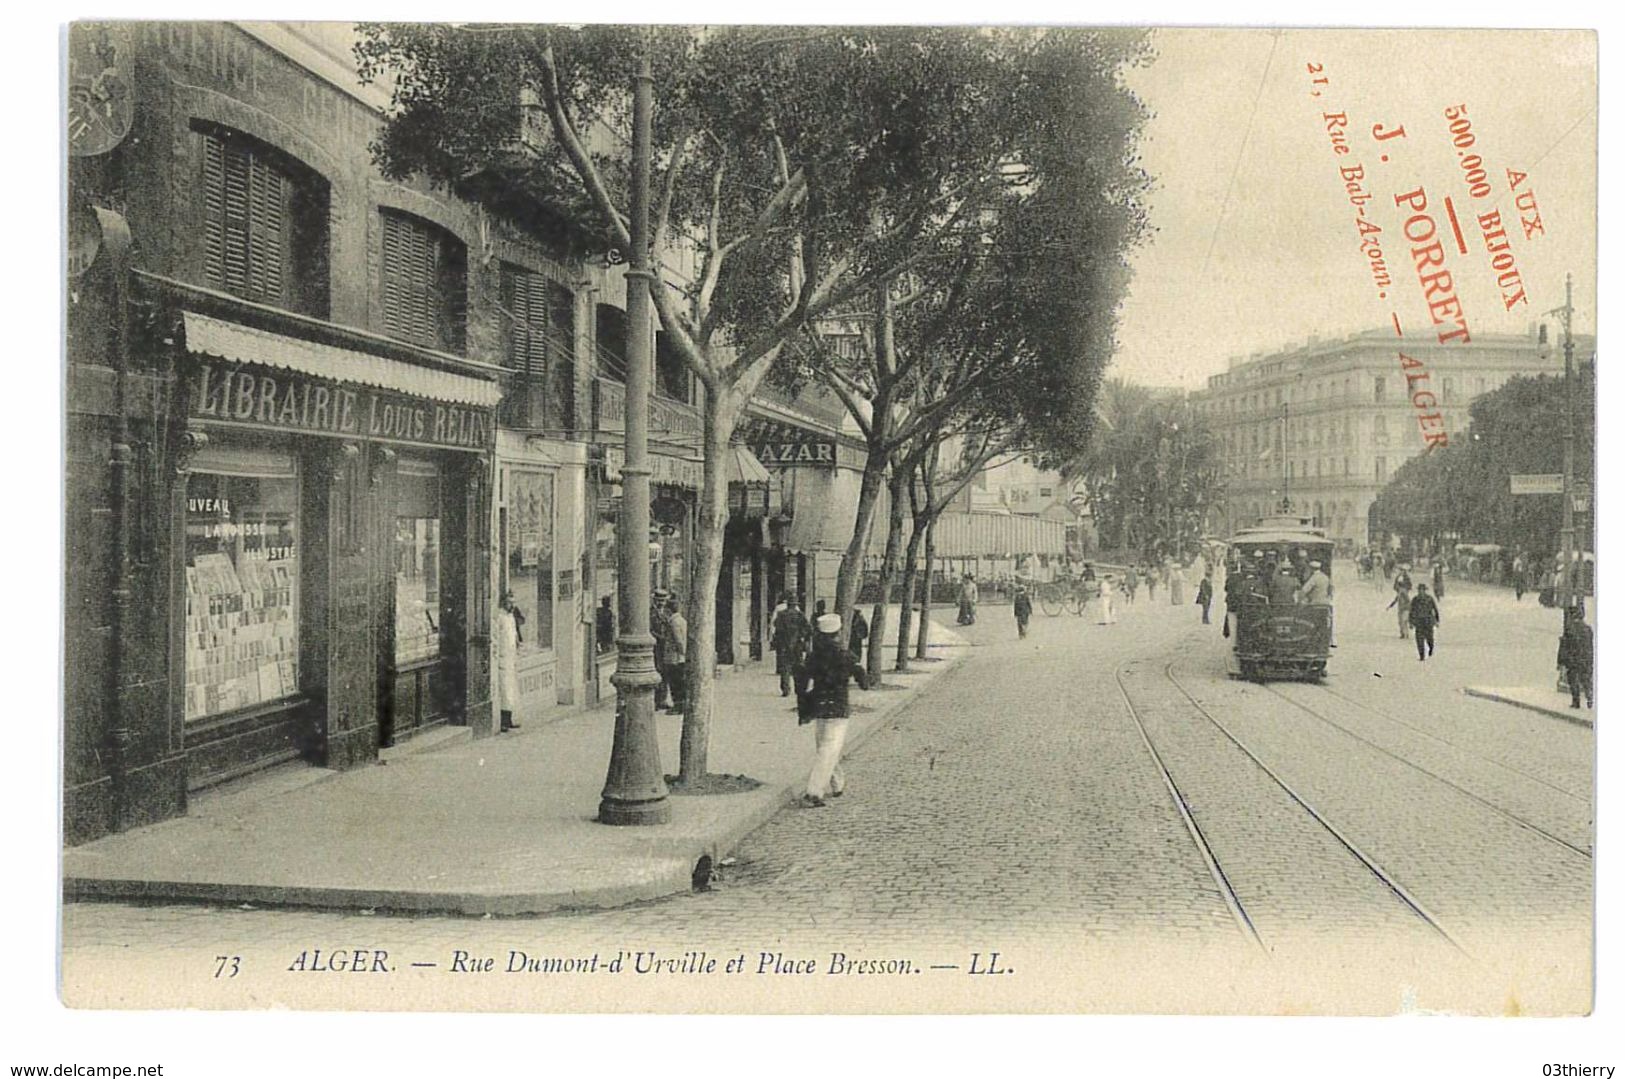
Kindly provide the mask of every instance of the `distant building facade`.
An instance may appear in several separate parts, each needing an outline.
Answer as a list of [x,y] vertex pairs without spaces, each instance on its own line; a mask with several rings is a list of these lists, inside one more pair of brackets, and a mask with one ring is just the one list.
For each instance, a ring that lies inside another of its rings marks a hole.
[[1542,348],[1533,329],[1526,335],[1478,335],[1469,343],[1438,344],[1429,339],[1397,339],[1386,327],[1278,352],[1231,359],[1227,371],[1210,376],[1206,388],[1192,395],[1192,404],[1218,438],[1224,467],[1225,493],[1209,524],[1221,536],[1252,521],[1289,498],[1295,511],[1312,516],[1333,538],[1349,548],[1368,544],[1372,538],[1371,504],[1401,465],[1430,447],[1456,441],[1467,430],[1470,402],[1519,375],[1562,374],[1561,350]]

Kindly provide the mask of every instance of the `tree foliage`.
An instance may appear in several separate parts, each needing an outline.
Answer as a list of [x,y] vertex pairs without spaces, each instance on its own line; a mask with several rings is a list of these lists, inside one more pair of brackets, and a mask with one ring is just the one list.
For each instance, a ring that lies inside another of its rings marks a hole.
[[[1119,134],[1137,126],[1141,111],[1115,80],[1121,66],[1144,56],[1143,38],[1119,33],[918,28],[427,26],[369,24],[356,51],[362,75],[393,82],[393,109],[374,151],[383,170],[482,194],[489,205],[552,231],[582,250],[630,247],[627,213],[629,91],[641,54],[650,58],[654,94],[653,249],[661,280],[650,290],[663,330],[704,387],[706,479],[701,499],[689,651],[703,657],[713,650],[715,588],[727,511],[723,456],[741,411],[789,341],[825,314],[871,303],[975,246],[983,208],[1015,187],[1090,185],[1100,199],[1128,204],[1143,181]],[[709,664],[699,663],[691,679],[681,767],[684,778],[704,772],[704,732],[712,701]],[[668,268],[692,251],[695,273],[680,277]],[[1091,235],[1109,260],[1115,250],[1105,229]],[[1080,250],[1051,250],[1058,263],[1090,257]],[[552,137],[520,139],[540,126]]]
[[1219,444],[1206,425],[1179,395],[1111,379],[1103,385],[1098,404],[1096,429],[1088,447],[1066,471],[1083,478],[1102,546],[1148,553],[1171,551],[1176,540],[1189,541],[1199,536],[1210,508],[1224,500]]
[[[1380,528],[1408,538],[1441,541],[1448,536],[1459,542],[1493,543],[1538,554],[1551,553],[1557,542],[1563,517],[1560,495],[1511,495],[1510,476],[1562,472],[1567,399],[1561,376],[1516,377],[1470,404],[1470,424],[1465,437],[1406,461],[1377,498],[1372,509]],[[1576,376],[1575,475],[1586,481],[1594,474],[1594,366],[1583,363]]]

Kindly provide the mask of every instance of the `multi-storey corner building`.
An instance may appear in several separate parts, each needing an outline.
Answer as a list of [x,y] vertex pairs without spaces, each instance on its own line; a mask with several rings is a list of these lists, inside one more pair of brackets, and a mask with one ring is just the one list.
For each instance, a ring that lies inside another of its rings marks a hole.
[[1227,534],[1290,500],[1295,511],[1311,516],[1346,548],[1366,545],[1381,531],[1370,520],[1371,504],[1401,464],[1432,446],[1460,438],[1468,426],[1470,402],[1516,375],[1562,374],[1561,352],[1541,347],[1533,328],[1528,335],[1481,335],[1466,343],[1438,344],[1427,338],[1398,338],[1385,327],[1330,341],[1314,339],[1295,349],[1231,359],[1227,371],[1210,376],[1206,388],[1192,395],[1193,405],[1206,420],[1222,445],[1226,487],[1223,508],[1210,525],[1217,534]]
[[[284,763],[346,768],[376,760],[381,748],[446,727],[493,730],[492,611],[506,590],[525,619],[517,663],[520,719],[538,721],[607,692],[613,661],[615,575],[626,339],[624,265],[579,240],[591,227],[504,196],[500,177],[474,176],[456,192],[381,176],[369,153],[389,95],[357,83],[344,26],[202,23],[75,26],[70,35],[67,365],[65,831],[70,843],[184,812],[191,792]],[[809,599],[829,560],[824,499],[855,484],[854,443],[818,402],[766,399],[753,410],[748,442],[774,459],[777,485],[745,443],[738,450],[716,638],[722,663],[761,656],[771,606],[786,589]],[[654,583],[687,593],[700,476],[697,389],[654,325],[657,337],[651,432],[654,528],[646,538]]]

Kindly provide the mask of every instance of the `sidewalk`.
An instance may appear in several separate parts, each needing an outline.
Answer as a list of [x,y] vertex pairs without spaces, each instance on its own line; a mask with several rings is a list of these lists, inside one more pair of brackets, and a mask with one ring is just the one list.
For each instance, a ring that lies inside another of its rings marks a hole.
[[1594,727],[1595,709],[1572,709],[1569,695],[1552,687],[1522,686],[1468,686],[1462,691],[1469,696],[1495,701],[1538,712],[1587,727]]
[[[608,827],[594,822],[613,739],[613,704],[476,742],[451,735],[430,751],[389,756],[378,765],[344,773],[308,769],[280,774],[228,796],[200,799],[190,815],[64,850],[64,898],[148,899],[509,915],[619,905],[689,891],[703,858],[715,862],[800,794],[813,753],[814,725],[798,726],[792,701],[782,698],[770,662],[717,679],[709,761],[712,773],[748,775],[763,785],[746,793],[671,797],[672,823],[650,827]],[[966,641],[934,619],[932,639],[937,662],[914,663],[912,674],[885,674],[888,689],[854,691],[848,751],[965,656]],[[664,770],[675,773],[682,717],[657,716]]]
[[[1512,682],[1497,679],[1466,686],[1462,690],[1468,696],[1499,702],[1550,716],[1590,728],[1595,726],[1595,709],[1572,709],[1569,693],[1556,689],[1555,653],[1562,616],[1561,609],[1530,606],[1528,598],[1521,603],[1507,601],[1511,589],[1473,582],[1457,588],[1481,602],[1495,603],[1500,610],[1512,610],[1511,616],[1527,623],[1540,624],[1543,631],[1534,635],[1536,662],[1526,665],[1538,672],[1540,680],[1526,678]],[[1587,597],[1585,618],[1595,628],[1596,623],[1596,597]],[[1544,636],[1552,659],[1539,654],[1539,643]],[[1527,671],[1501,671],[1500,674],[1521,674]]]

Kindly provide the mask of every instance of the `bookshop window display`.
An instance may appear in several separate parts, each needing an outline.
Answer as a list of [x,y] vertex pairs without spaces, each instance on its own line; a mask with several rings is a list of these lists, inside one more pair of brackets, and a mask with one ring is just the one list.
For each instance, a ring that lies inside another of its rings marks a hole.
[[521,618],[519,650],[521,654],[551,649],[553,645],[554,587],[554,476],[550,473],[515,469],[506,473],[505,507],[502,518],[503,588],[513,593],[515,606]]
[[394,567],[395,630],[394,635],[394,663],[398,667],[440,657],[440,595],[441,520],[439,475],[432,465],[402,461],[399,472],[395,528]]
[[297,480],[290,470],[286,476],[252,476],[193,473],[188,482],[185,540],[186,638],[185,720],[191,722],[292,697],[298,693],[298,565]]

